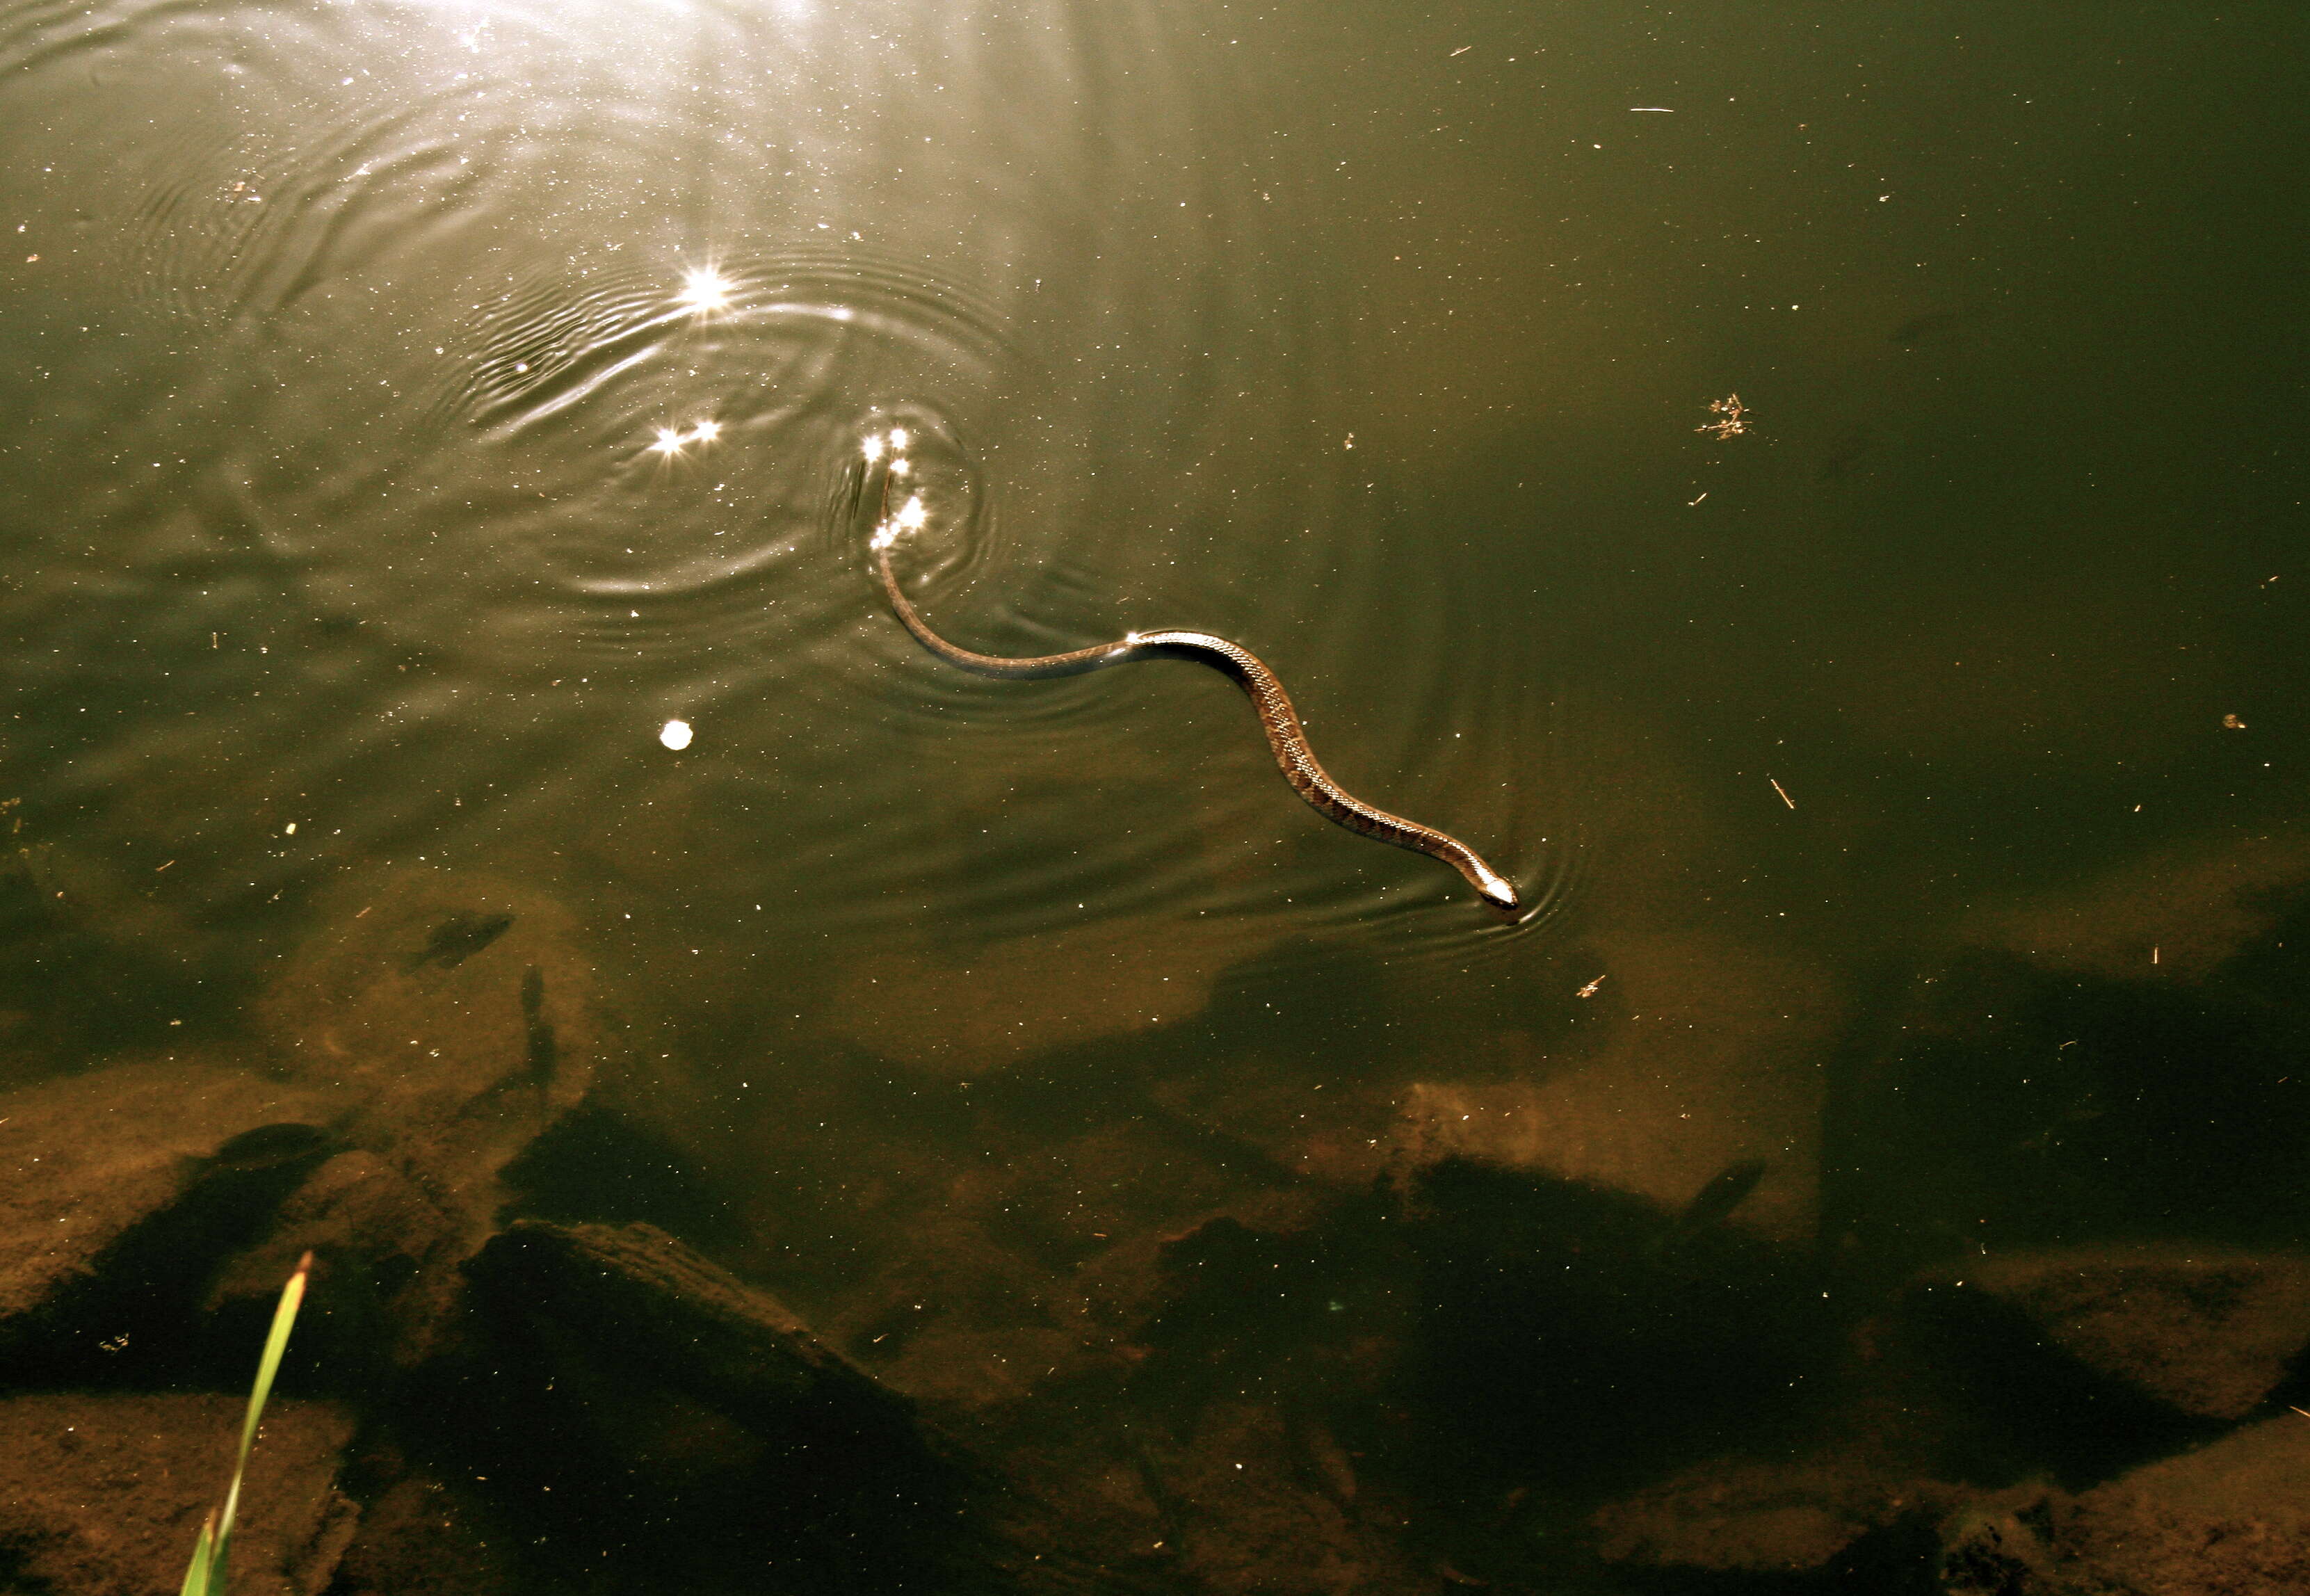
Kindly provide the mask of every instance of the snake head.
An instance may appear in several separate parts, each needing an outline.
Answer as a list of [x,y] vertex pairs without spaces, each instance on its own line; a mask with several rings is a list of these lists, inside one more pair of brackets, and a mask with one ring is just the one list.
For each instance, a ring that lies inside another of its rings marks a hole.
[[1520,913],[1522,906],[1520,897],[1513,882],[1487,869],[1474,884],[1484,901],[1492,908],[1511,916]]

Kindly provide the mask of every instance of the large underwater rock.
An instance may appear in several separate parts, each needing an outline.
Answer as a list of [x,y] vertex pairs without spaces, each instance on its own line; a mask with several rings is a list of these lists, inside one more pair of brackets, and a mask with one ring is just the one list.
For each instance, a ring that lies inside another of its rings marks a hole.
[[2010,1311],[2003,1322],[2036,1337],[2097,1374],[2192,1417],[2231,1421],[2246,1417],[2285,1378],[2290,1363],[2310,1342],[2310,1258],[2163,1243],[2139,1246],[2108,1245],[2029,1253],[1977,1260],[1942,1289],[1973,1295]]
[[302,1171],[296,1166],[321,1140],[315,1124],[337,1115],[344,1094],[326,1085],[278,1079],[189,1054],[121,1063],[0,1095],[0,1356],[22,1350],[27,1340],[82,1334],[101,1339],[117,1331],[100,1299],[166,1287],[160,1275],[195,1277],[231,1250]]

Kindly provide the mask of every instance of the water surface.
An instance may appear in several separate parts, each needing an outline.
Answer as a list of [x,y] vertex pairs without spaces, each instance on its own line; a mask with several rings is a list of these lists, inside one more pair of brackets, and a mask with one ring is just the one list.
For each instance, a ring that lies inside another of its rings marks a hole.
[[[1,792],[21,849],[5,999],[16,1080],[199,1037],[230,1048],[301,961],[379,903],[553,904],[613,1010],[598,1092],[734,1205],[721,1255],[831,1323],[866,1325],[936,1257],[957,1257],[951,1331],[862,1358],[907,1390],[1034,1397],[1008,1340],[1215,1218],[1298,1235],[1324,1204],[1454,1157],[1681,1212],[1733,1170],[1743,1234],[1885,1280],[1982,1249],[2157,1236],[2298,1245],[2304,1125],[2283,1059],[2301,1024],[2286,941],[2310,879],[2301,802],[2301,317],[2295,302],[2299,26],[2283,11],[1598,7],[979,4],[17,4],[2,20],[0,498],[12,706]],[[1503,925],[1435,862],[1352,837],[1291,798],[1232,686],[1184,663],[1025,684],[962,675],[916,648],[879,602],[855,492],[863,439],[906,429],[929,519],[903,559],[925,612],[967,646],[1023,655],[1177,625],[1237,638],[1275,666],[1350,790],[1464,838],[1518,880],[1534,912]]]

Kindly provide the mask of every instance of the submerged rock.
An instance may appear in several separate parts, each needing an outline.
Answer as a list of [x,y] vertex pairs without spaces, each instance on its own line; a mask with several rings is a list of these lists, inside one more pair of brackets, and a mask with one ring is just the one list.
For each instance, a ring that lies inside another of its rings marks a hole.
[[1941,1589],[1950,1596],[2054,1596],[2067,1587],[2057,1580],[2053,1539],[2056,1517],[2071,1511],[2071,1499],[2042,1485],[2027,1484],[1968,1503],[1948,1516],[1941,1530],[1941,1550],[1933,1570]]
[[168,1057],[98,1070],[0,1095],[0,1349],[26,1335],[91,1327],[56,1324],[54,1312],[70,1297],[94,1289],[109,1271],[115,1289],[149,1292],[161,1273],[198,1281],[316,1161],[326,1139],[321,1131],[345,1106],[343,1094],[310,1082],[287,1083],[218,1062]]
[[2310,1591],[2310,1420],[2288,1411],[2189,1453],[2145,1466],[2080,1496],[2071,1512],[2055,1516],[2054,1545],[2062,1560],[2060,1591],[2083,1596],[2115,1591],[2149,1596],[2202,1596],[2211,1592],[2273,1592]]
[[649,1370],[655,1378],[752,1428],[777,1433],[829,1423],[851,1436],[879,1433],[891,1442],[917,1447],[911,1403],[890,1392],[811,1333],[800,1317],[770,1295],[748,1286],[663,1231],[643,1223],[614,1227],[520,1221],[492,1239],[465,1268],[483,1305],[497,1314],[551,1325],[597,1351]]
[[428,1289],[430,1279],[448,1271],[463,1255],[463,1227],[389,1161],[368,1150],[352,1149],[332,1156],[282,1202],[265,1241],[232,1259],[207,1289],[205,1305],[261,1335],[280,1290],[301,1254],[310,1251],[319,1262],[318,1285],[328,1311],[300,1330],[300,1348],[315,1361],[352,1379],[380,1362],[406,1364],[432,1343],[439,1292]]
[[1360,1590],[1435,1590],[1393,1534],[1387,1514],[1362,1512],[1311,1481],[1304,1449],[1285,1415],[1271,1404],[1237,1401],[1214,1403],[1199,1412],[1191,1431],[1176,1441],[1151,1438],[1141,1450],[1142,1478],[1160,1514],[1156,1535],[1166,1562],[1202,1590],[1260,1592],[1265,1596],[1343,1596]]
[[1936,1582],[1953,1596],[2248,1596],[2310,1590],[2310,1506],[2301,1485],[2310,1475],[2310,1421],[2290,1412],[2234,1432],[2207,1445],[2148,1464],[2075,1497],[2042,1483],[2019,1486],[1965,1504],[1944,1521]]
[[1969,915],[1964,930],[1978,944],[2005,950],[2041,968],[2131,981],[2189,981],[2205,977],[2271,932],[2310,883],[2310,843],[2281,832],[2194,837],[2141,854],[2098,876],[2054,890],[1984,906]]
[[2033,1331],[2087,1368],[2192,1417],[2234,1421],[2247,1415],[2285,1378],[2289,1362],[2310,1343],[2310,1258],[2160,1244],[2069,1249],[1983,1260],[1967,1268],[1957,1287],[2015,1311]]
[[[1400,1123],[1392,1134],[1397,1164],[1408,1169],[1455,1158],[1628,1191],[1675,1211],[1695,1204],[1730,1170],[1759,1166],[1725,1210],[1738,1227],[1785,1243],[1809,1243],[1818,1221],[1823,1063],[1838,1042],[1845,1002],[1822,968],[1730,937],[1665,932],[1598,942],[1594,951],[1602,973],[1577,993],[1578,1020],[1536,1036],[1499,1033],[1473,1048],[1468,1037],[1448,1033],[1436,1044],[1432,1074],[1402,1094]],[[1471,1054],[1490,1054],[1493,1080],[1471,1079]]]
[[[881,1386],[816,1337],[792,1311],[653,1227],[519,1222],[491,1240],[465,1268],[483,1330],[439,1406],[454,1416],[464,1446],[486,1449],[474,1471],[488,1476],[501,1509],[525,1518],[528,1539],[570,1562],[563,1572],[643,1569],[679,1588],[787,1588],[834,1583],[875,1589],[976,1589],[994,1571],[1033,1564],[1050,1543],[1027,1526],[970,1511],[969,1488],[988,1479],[920,1420],[913,1403]],[[653,1505],[636,1513],[638,1487]]]
[[340,1132],[367,1161],[331,1167],[318,1189],[301,1195],[274,1241],[224,1288],[226,1297],[260,1296],[282,1261],[307,1248],[360,1265],[377,1305],[387,1308],[394,1360],[412,1365],[428,1353],[462,1283],[455,1267],[479,1249],[510,1201],[506,1169],[586,1097],[610,1046],[595,971],[573,915],[548,896],[516,882],[421,870],[395,872],[349,884],[255,1006],[263,1041],[290,1077],[344,1092],[352,1103]]
[[550,898],[515,883],[446,872],[404,872],[350,887],[255,1006],[265,1042],[290,1077],[351,1089],[360,1104],[347,1139],[386,1155],[445,1191],[487,1182],[546,1124],[586,1096],[606,1045],[595,970],[571,914]]
[[1792,1574],[1828,1569],[1866,1536],[1943,1507],[1950,1488],[1927,1480],[1889,1481],[1867,1468],[1834,1459],[1791,1462],[1713,1461],[1597,1511],[1591,1521],[1600,1555],[1608,1561],[1651,1569]]
[[941,1413],[991,1417],[1052,1385],[1074,1383],[1117,1366],[1087,1344],[1091,1333],[1063,1275],[995,1241],[982,1220],[951,1213],[920,1219],[908,1230],[905,1251],[854,1293],[858,1307],[826,1326],[877,1378]]
[[516,1586],[505,1551],[491,1543],[483,1526],[475,1522],[468,1503],[434,1479],[411,1474],[396,1479],[362,1506],[359,1528],[346,1548],[327,1596],[500,1596]]
[[[201,1522],[223,1493],[246,1397],[43,1394],[0,1401],[0,1562],[7,1567],[6,1589],[88,1596],[151,1596],[179,1586]],[[248,1596],[313,1596],[327,1588],[355,1525],[356,1510],[334,1486],[353,1420],[334,1403],[276,1400],[267,1407],[261,1439],[252,1453],[231,1544],[233,1589]]]

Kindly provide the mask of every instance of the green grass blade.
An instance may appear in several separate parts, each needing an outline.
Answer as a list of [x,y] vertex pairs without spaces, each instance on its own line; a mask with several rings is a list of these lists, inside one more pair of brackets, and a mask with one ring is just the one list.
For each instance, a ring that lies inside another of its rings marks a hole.
[[180,1596],[211,1596],[216,1513],[213,1510],[204,1519],[197,1538],[195,1550],[181,1589]]
[[313,1258],[308,1251],[284,1287],[262,1356],[243,1427],[236,1464],[236,1479],[245,1467],[304,1294]]
[[228,1551],[247,1463],[301,1301],[313,1262],[308,1250],[284,1287],[260,1361],[258,1372],[253,1386],[224,1505],[218,1516],[203,1588],[204,1596],[225,1596]]

